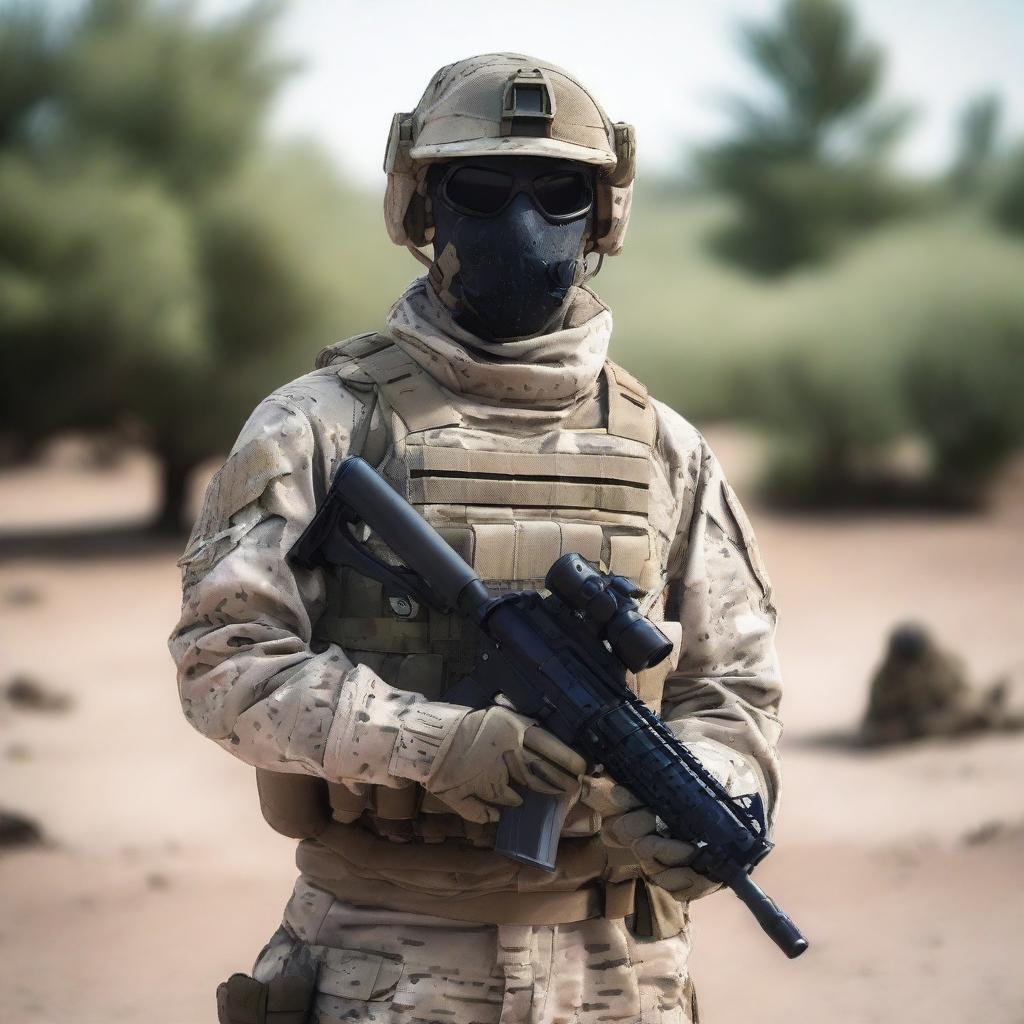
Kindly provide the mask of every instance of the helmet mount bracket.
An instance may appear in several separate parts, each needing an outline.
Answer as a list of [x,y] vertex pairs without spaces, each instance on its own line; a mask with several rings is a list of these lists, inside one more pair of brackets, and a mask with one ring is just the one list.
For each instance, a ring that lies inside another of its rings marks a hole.
[[527,137],[550,138],[556,109],[554,93],[546,75],[540,68],[520,69],[508,77],[502,96],[501,137]]

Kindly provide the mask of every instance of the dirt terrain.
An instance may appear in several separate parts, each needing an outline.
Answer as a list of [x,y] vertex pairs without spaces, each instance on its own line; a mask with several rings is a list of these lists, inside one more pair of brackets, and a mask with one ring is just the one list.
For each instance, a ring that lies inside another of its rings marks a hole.
[[[1024,917],[1024,736],[992,736],[957,742],[927,742],[885,753],[858,753],[844,743],[862,710],[867,681],[889,627],[906,618],[920,619],[963,656],[982,682],[1024,661],[1024,485],[1019,476],[1007,485],[990,515],[967,518],[784,518],[753,511],[781,608],[780,647],[787,680],[784,794],[776,850],[757,877],[808,933],[813,949],[793,964],[779,955],[736,901],[723,893],[696,905],[695,971],[703,1020],[712,1024],[976,1022],[1014,1024],[1024,1021],[1021,922]],[[46,845],[0,850],[0,1019],[7,1024],[197,1024],[214,1020],[214,985],[234,970],[245,970],[276,925],[293,879],[291,844],[261,823],[251,771],[191,731],[180,712],[165,638],[177,615],[179,596],[173,549],[126,545],[123,552],[83,553],[63,561],[43,555],[11,557],[0,563],[0,688],[18,673],[73,699],[70,709],[46,711],[0,699],[0,809],[30,816],[43,827]],[[146,511],[151,469],[138,459],[98,473],[66,463],[0,475],[1,530],[133,517]],[[726,435],[716,444],[733,477],[743,477],[744,452]]]

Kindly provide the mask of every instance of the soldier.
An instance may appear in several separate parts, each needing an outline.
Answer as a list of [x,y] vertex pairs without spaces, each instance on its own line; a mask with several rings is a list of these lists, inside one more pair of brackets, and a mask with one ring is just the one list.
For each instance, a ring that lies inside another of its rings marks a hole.
[[[589,92],[564,70],[521,54],[489,54],[452,64],[435,75],[413,113],[395,115],[387,151],[386,224],[393,242],[408,246],[429,269],[391,308],[384,330],[343,341],[321,352],[314,371],[278,390],[257,407],[213,482],[184,555],[184,613],[171,639],[185,715],[198,730],[257,769],[262,808],[271,826],[298,839],[299,878],[280,929],[260,956],[251,979],[237,974],[219,993],[221,1021],[302,1021],[301,994],[316,979],[310,1019],[325,1024],[364,1020],[679,1022],[697,1016],[688,970],[688,901],[715,887],[685,866],[692,848],[658,834],[654,814],[607,780],[583,777],[583,760],[535,724],[503,707],[474,711],[444,702],[443,693],[474,663],[475,651],[456,621],[406,600],[388,599],[377,583],[354,572],[331,574],[293,569],[286,554],[309,522],[340,459],[361,453],[494,588],[540,589],[551,562],[568,551],[639,583],[647,612],[675,642],[673,658],[630,679],[632,686],[734,795],[759,793],[771,817],[778,791],[779,682],[771,589],[744,513],[701,434],[607,356],[612,315],[586,283],[605,256],[619,253],[629,214],[636,159],[632,127],[611,122]],[[552,874],[513,862],[493,852],[496,816],[518,800],[512,782],[573,800]]]
[[960,658],[938,647],[926,629],[917,623],[905,623],[896,627],[890,635],[885,657],[875,673],[870,686],[869,701],[861,727],[861,741],[867,745],[881,745],[937,736],[954,736],[989,727],[999,727],[999,695],[997,689],[987,693],[976,690],[969,682],[966,669]]

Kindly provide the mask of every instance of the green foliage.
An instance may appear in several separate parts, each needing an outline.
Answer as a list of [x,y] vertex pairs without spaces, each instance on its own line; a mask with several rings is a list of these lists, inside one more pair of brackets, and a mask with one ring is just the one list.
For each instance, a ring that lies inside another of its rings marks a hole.
[[40,441],[55,431],[77,427],[105,427],[125,411],[139,367],[149,363],[157,374],[180,364],[193,370],[204,362],[200,286],[191,257],[190,225],[182,210],[158,188],[145,181],[126,182],[99,166],[79,167],[79,174],[45,174],[20,156],[9,154],[0,157],[0,193],[8,200],[0,205],[0,348],[5,368],[0,416],[0,434],[21,434],[23,441]]
[[902,425],[900,396],[892,385],[892,374],[886,372],[884,350],[843,345],[846,339],[803,337],[784,344],[764,361],[736,370],[736,394],[745,401],[740,416],[768,432],[777,442],[773,458],[763,480],[767,494],[777,501],[822,504],[849,502],[866,485],[887,442],[897,435]]
[[1024,234],[1024,145],[1019,145],[1006,161],[996,192],[992,210],[996,222],[1005,229],[1020,234]]
[[908,355],[905,382],[909,411],[915,426],[928,438],[934,462],[934,478],[952,502],[975,503],[1004,463],[1024,442],[1024,299],[1005,296],[1002,303],[979,304],[973,301],[933,316],[927,330]]
[[987,93],[974,98],[966,104],[959,118],[957,151],[949,175],[951,187],[959,196],[968,197],[978,193],[990,168],[998,136],[1001,116],[1001,100],[995,93]]
[[[1024,246],[991,230],[974,211],[949,212],[891,225],[849,244],[840,260],[768,283],[701,257],[700,239],[729,216],[722,203],[681,199],[649,203],[641,197],[635,206],[628,252],[608,264],[596,283],[616,314],[612,356],[652,385],[654,393],[690,419],[743,421],[768,438],[771,458],[762,482],[769,497],[784,504],[827,505],[982,502],[993,475],[1020,443],[1015,397],[1024,393]],[[984,384],[1002,375],[998,386]]]
[[788,0],[781,9],[778,25],[748,26],[741,35],[746,54],[778,94],[780,105],[775,110],[756,107],[739,99],[737,105],[752,134],[781,143],[786,139],[795,153],[820,153],[829,132],[841,118],[858,116],[875,95],[884,62],[879,48],[860,40],[851,11],[837,0]]
[[[766,480],[773,495],[790,501],[843,505],[862,500],[898,504],[915,499],[929,503],[983,503],[992,477],[1023,440],[1019,395],[1024,391],[1024,295],[1018,285],[1024,274],[1024,251],[993,236],[976,220],[946,216],[928,224],[890,231],[871,240],[828,274],[792,290],[788,314],[810,341],[795,345],[784,337],[742,376],[752,399],[747,416],[778,438],[780,459]],[[900,441],[910,435],[921,439],[926,463],[911,475],[892,460]]]
[[217,184],[247,157],[260,135],[268,104],[290,67],[268,55],[267,37],[277,5],[256,2],[234,17],[209,26],[197,25],[190,4],[160,4],[153,0],[91,0],[62,55],[59,98],[64,141],[75,150],[101,143],[116,146],[140,172],[154,175],[173,191],[190,192]]
[[[0,265],[0,347],[5,365],[0,406],[0,436],[16,451],[69,427],[124,431],[145,438],[163,462],[166,487],[163,525],[176,526],[189,468],[228,445],[255,402],[288,376],[297,374],[346,319],[346,290],[330,286],[344,255],[343,213],[353,204],[318,157],[299,150],[274,151],[261,142],[267,105],[287,68],[269,53],[268,34],[275,7],[261,2],[212,25],[198,23],[189,4],[140,0],[92,0],[73,21],[62,21],[38,5],[0,4]],[[324,223],[338,231],[333,251],[326,245]]]
[[0,8],[0,145],[8,144],[26,128],[26,115],[48,96],[53,87],[55,75],[54,58],[48,37],[45,11],[26,2]]
[[861,39],[852,15],[840,0],[786,0],[775,25],[747,26],[740,36],[745,52],[764,80],[770,97],[760,103],[734,96],[730,102],[738,125],[735,137],[702,153],[700,164],[705,179],[715,188],[735,198],[738,216],[712,236],[712,246],[719,254],[749,270],[772,276],[827,257],[852,230],[870,226],[914,207],[918,201],[914,190],[891,179],[880,159],[908,122],[907,111],[878,108],[876,100],[884,65],[880,50]]
[[[923,199],[923,194],[912,187],[899,185],[875,167],[829,166],[807,159],[782,160],[752,152],[733,151],[742,175],[753,180],[741,184],[740,217],[719,231],[712,239],[712,248],[720,255],[748,269],[769,275],[781,273],[802,264],[820,262],[831,256],[853,229],[871,227],[916,207]],[[728,189],[724,176],[719,185]]]

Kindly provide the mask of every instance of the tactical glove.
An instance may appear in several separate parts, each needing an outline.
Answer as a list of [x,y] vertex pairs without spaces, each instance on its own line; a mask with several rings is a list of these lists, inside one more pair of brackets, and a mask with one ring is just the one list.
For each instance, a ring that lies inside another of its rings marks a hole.
[[[585,776],[580,802],[602,815],[602,839],[607,847],[631,858],[636,868],[645,879],[667,891],[677,900],[687,901],[699,898],[720,888],[720,884],[707,878],[688,866],[695,852],[691,844],[673,839],[659,831],[657,815],[626,788],[605,777]],[[689,748],[732,796],[755,792],[758,788],[754,773],[735,753],[717,742],[706,740],[687,744]]]
[[528,718],[500,706],[469,712],[455,728],[446,748],[441,749],[423,786],[463,818],[480,823],[497,821],[503,807],[517,806],[522,802],[512,784],[550,795],[563,795],[570,804],[579,796],[581,775],[587,769],[584,759]]
[[631,861],[636,870],[647,880],[669,892],[676,899],[682,901],[698,898],[716,889],[718,885],[687,866],[695,852],[691,844],[670,838],[658,832],[657,816],[626,788],[605,777],[585,776],[580,801],[602,816],[602,840],[609,849],[619,854],[615,859],[618,868]]

